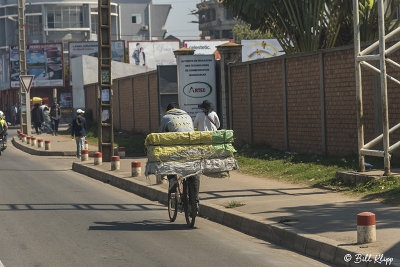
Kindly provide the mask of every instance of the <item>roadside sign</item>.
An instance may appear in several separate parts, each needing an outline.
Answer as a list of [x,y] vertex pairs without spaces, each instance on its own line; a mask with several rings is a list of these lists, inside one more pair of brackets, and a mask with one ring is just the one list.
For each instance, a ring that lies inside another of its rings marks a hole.
[[205,100],[210,101],[214,106],[215,110],[217,110],[216,80],[215,71],[215,60],[214,55],[186,55],[178,57],[178,98],[179,106],[189,114],[194,121],[197,113],[202,110],[197,106]]
[[29,93],[29,91],[31,87],[34,77],[34,75],[20,75],[20,80],[26,92]]

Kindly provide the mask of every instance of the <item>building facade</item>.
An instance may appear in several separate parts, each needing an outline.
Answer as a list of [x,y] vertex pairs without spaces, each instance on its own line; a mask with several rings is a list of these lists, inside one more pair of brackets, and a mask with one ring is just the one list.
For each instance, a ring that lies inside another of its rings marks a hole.
[[199,25],[200,35],[201,39],[233,39],[232,28],[237,24],[237,20],[233,17],[232,13],[216,0],[202,0],[202,2],[197,5],[197,13],[199,17]]
[[[64,60],[68,60],[68,42],[73,41],[96,41],[97,37],[98,23],[97,0],[30,0],[26,2],[26,44],[45,43],[63,43],[64,53]],[[167,31],[163,29],[172,5],[153,5],[151,0],[113,0],[111,4],[112,40],[156,40],[163,39]],[[8,54],[9,46],[18,44],[17,5],[18,0],[0,0],[0,91],[10,89],[9,68],[9,56]]]

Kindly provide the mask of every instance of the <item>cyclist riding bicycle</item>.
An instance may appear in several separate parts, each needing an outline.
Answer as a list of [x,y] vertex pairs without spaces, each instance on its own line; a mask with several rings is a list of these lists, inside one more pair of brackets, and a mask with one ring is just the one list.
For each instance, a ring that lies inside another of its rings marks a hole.
[[[167,107],[166,113],[161,120],[159,130],[159,132],[194,132],[193,122],[190,116],[183,110],[179,109],[179,105],[175,103],[170,103]],[[195,190],[195,197],[197,205],[197,212],[198,210],[199,199],[198,195],[199,193],[200,179],[199,175],[195,175],[187,178],[189,183],[193,183]],[[168,175],[167,178],[170,179],[175,177],[174,175]]]
[[0,112],[0,136],[4,141],[4,147],[5,149],[7,145],[8,133],[8,127],[7,122],[6,122],[4,113],[1,110]]

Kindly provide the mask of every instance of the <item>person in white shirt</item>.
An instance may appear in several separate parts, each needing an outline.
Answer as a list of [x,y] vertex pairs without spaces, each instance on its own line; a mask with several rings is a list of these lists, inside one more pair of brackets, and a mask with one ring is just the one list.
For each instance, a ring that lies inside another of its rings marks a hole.
[[220,122],[218,116],[215,111],[213,111],[212,105],[208,100],[204,100],[202,104],[199,105],[199,108],[203,110],[197,114],[194,121],[194,127],[198,129],[198,131],[217,131],[220,126]]

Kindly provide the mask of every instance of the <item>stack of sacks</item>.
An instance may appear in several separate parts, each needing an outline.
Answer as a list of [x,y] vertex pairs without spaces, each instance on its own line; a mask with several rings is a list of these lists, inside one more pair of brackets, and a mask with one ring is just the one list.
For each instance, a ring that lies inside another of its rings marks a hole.
[[233,153],[236,152],[232,144],[233,140],[233,130],[220,130],[215,132],[207,131],[185,132],[157,133],[153,133],[148,135],[145,143],[147,150],[148,161],[146,165],[146,175],[155,174],[167,175],[168,174],[178,174],[185,178],[189,176],[203,174],[212,177],[219,177],[226,176],[227,172],[238,169],[237,161],[233,158]]

